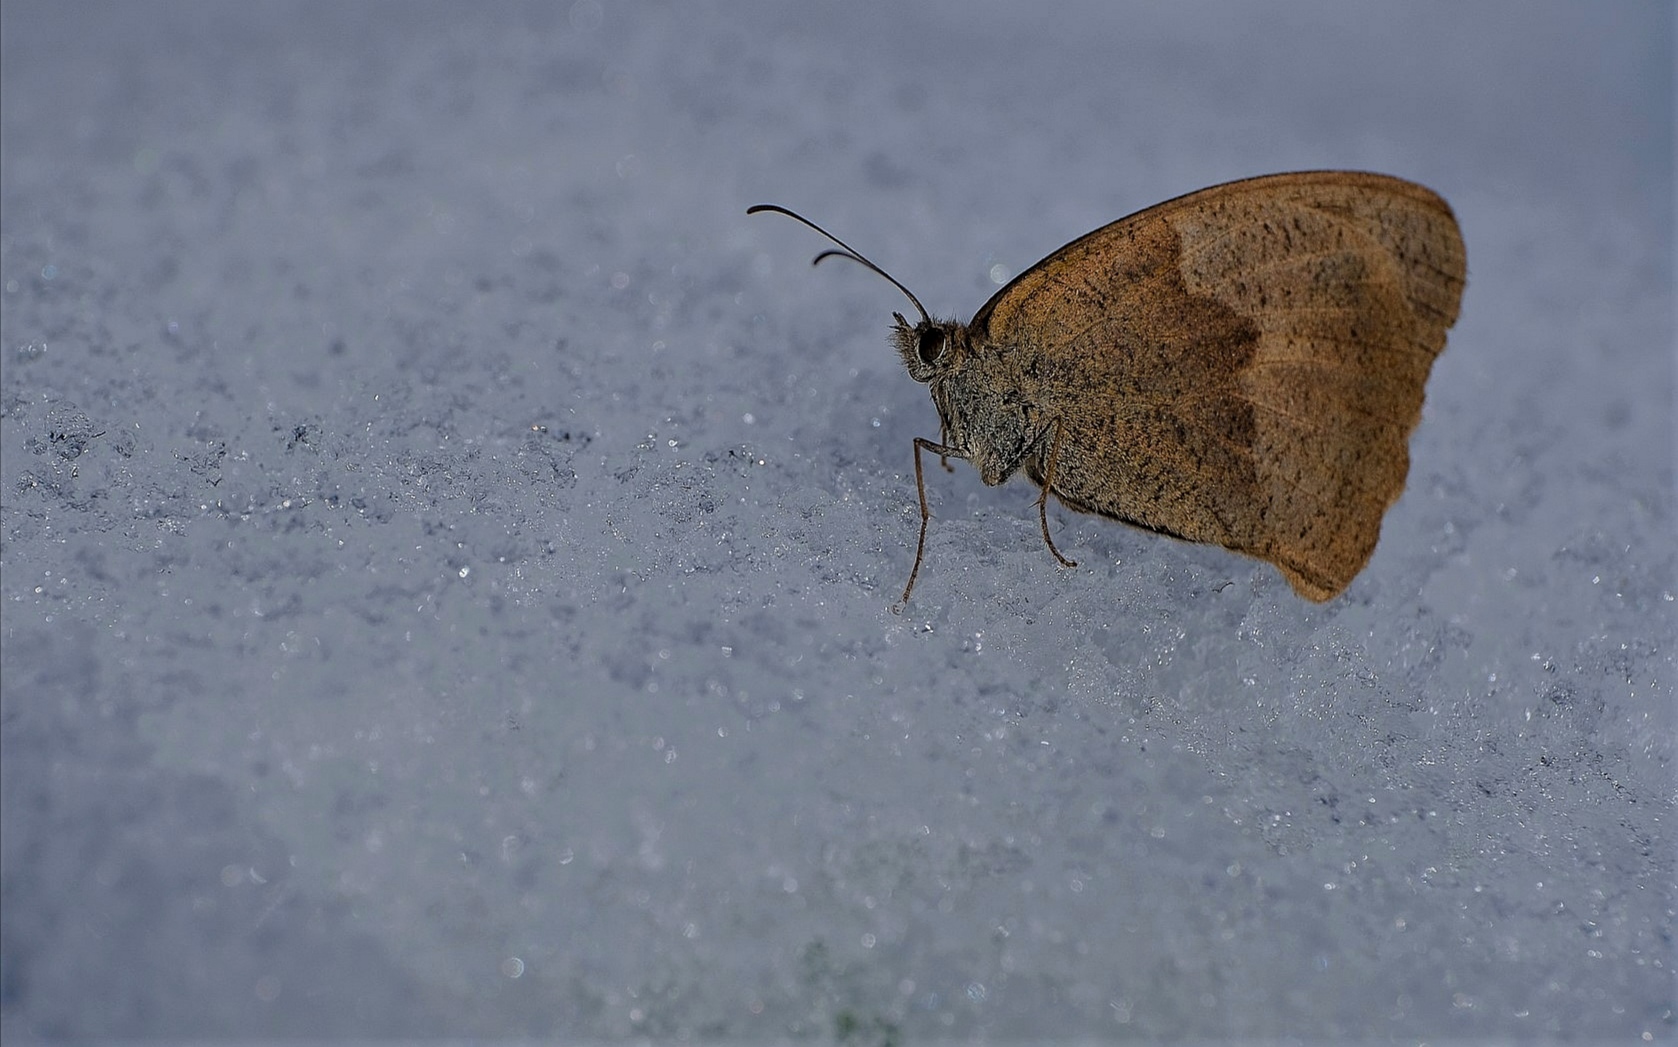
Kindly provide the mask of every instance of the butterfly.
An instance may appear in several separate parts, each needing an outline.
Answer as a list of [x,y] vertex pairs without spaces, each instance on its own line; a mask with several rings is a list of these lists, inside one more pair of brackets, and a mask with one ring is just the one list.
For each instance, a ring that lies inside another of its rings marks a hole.
[[914,440],[921,522],[914,565],[897,608],[906,605],[923,563],[929,518],[921,454],[969,461],[986,485],[999,485],[1021,470],[1040,487],[1037,505],[1044,542],[1063,565],[1076,566],[1056,548],[1045,516],[1047,499],[1184,540],[1215,544],[1272,563],[1300,596],[1320,602],[1341,594],[1372,557],[1385,511],[1401,494],[1408,474],[1408,436],[1419,421],[1427,377],[1459,312],[1467,259],[1456,217],[1440,195],[1413,182],[1369,172],[1316,171],[1269,175],[1209,187],[1127,216],[1067,244],[1005,285],[967,322],[933,319],[903,284],[814,222],[777,204],[750,207],[793,217],[839,245],[814,259],[845,256],[896,285],[920,314],[914,324],[896,313],[892,339],[911,378],[928,386],[942,426],[939,440]]

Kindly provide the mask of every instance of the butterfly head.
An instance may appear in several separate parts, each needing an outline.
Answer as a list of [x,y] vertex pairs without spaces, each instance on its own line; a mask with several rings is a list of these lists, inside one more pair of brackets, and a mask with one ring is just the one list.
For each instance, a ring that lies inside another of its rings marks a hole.
[[895,327],[893,331],[893,339],[909,375],[918,382],[926,383],[954,368],[966,352],[966,332],[964,326],[953,321],[941,321],[924,318],[912,326],[902,314],[894,313]]

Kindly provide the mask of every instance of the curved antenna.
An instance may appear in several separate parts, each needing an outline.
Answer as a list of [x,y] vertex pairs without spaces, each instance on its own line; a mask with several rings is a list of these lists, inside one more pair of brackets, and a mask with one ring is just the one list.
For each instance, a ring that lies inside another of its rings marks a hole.
[[747,208],[747,215],[765,211],[779,213],[808,226],[837,244],[842,250],[825,250],[811,261],[814,266],[829,257],[847,258],[864,266],[888,281],[905,295],[919,312],[924,323],[931,324],[931,318],[918,299],[902,284],[888,273],[852,248],[843,241],[812,221],[784,207],[772,204],[760,204]]

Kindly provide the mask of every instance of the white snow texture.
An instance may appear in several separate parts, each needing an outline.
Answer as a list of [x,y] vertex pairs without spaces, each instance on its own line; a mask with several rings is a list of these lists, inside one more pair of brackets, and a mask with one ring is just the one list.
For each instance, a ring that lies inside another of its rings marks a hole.
[[[5,2],[0,167],[0,605],[3,621],[0,1027],[5,1039],[437,1037],[878,1044],[928,1041],[1673,1039],[1674,858],[1673,9],[1666,3],[621,3]],[[1266,565],[1052,506],[1049,523],[1075,570],[1044,549],[1028,482],[987,489],[967,466],[927,472],[934,517],[915,599],[895,616],[918,525],[910,440],[938,436],[936,412],[885,341],[900,294],[855,264],[808,265],[824,242],[786,218],[743,214],[760,201],[803,210],[896,275],[937,314],[967,317],[1006,279],[1073,237],[1160,200],[1239,176],[1323,167],[1383,170],[1438,189],[1460,216],[1471,268],[1461,318],[1433,373],[1408,483],[1371,564],[1339,600],[1307,605]]]

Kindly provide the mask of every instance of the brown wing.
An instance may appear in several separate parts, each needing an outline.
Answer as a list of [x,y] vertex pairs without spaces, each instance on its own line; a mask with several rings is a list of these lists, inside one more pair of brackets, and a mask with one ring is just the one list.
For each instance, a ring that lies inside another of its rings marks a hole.
[[[1307,172],[1255,178],[1205,189],[1124,218],[1067,245],[1002,289],[976,315],[970,329],[977,343],[1031,348],[1042,361],[1040,408],[1064,430],[1053,490],[1066,503],[1195,540],[1221,544],[1275,563],[1300,595],[1322,601],[1340,593],[1372,555],[1384,511],[1402,492],[1408,468],[1407,437],[1419,419],[1426,377],[1456,317],[1465,274],[1465,254],[1455,219],[1445,201],[1423,187],[1391,177],[1353,172]],[[1046,462],[1027,465],[1040,483]]]

